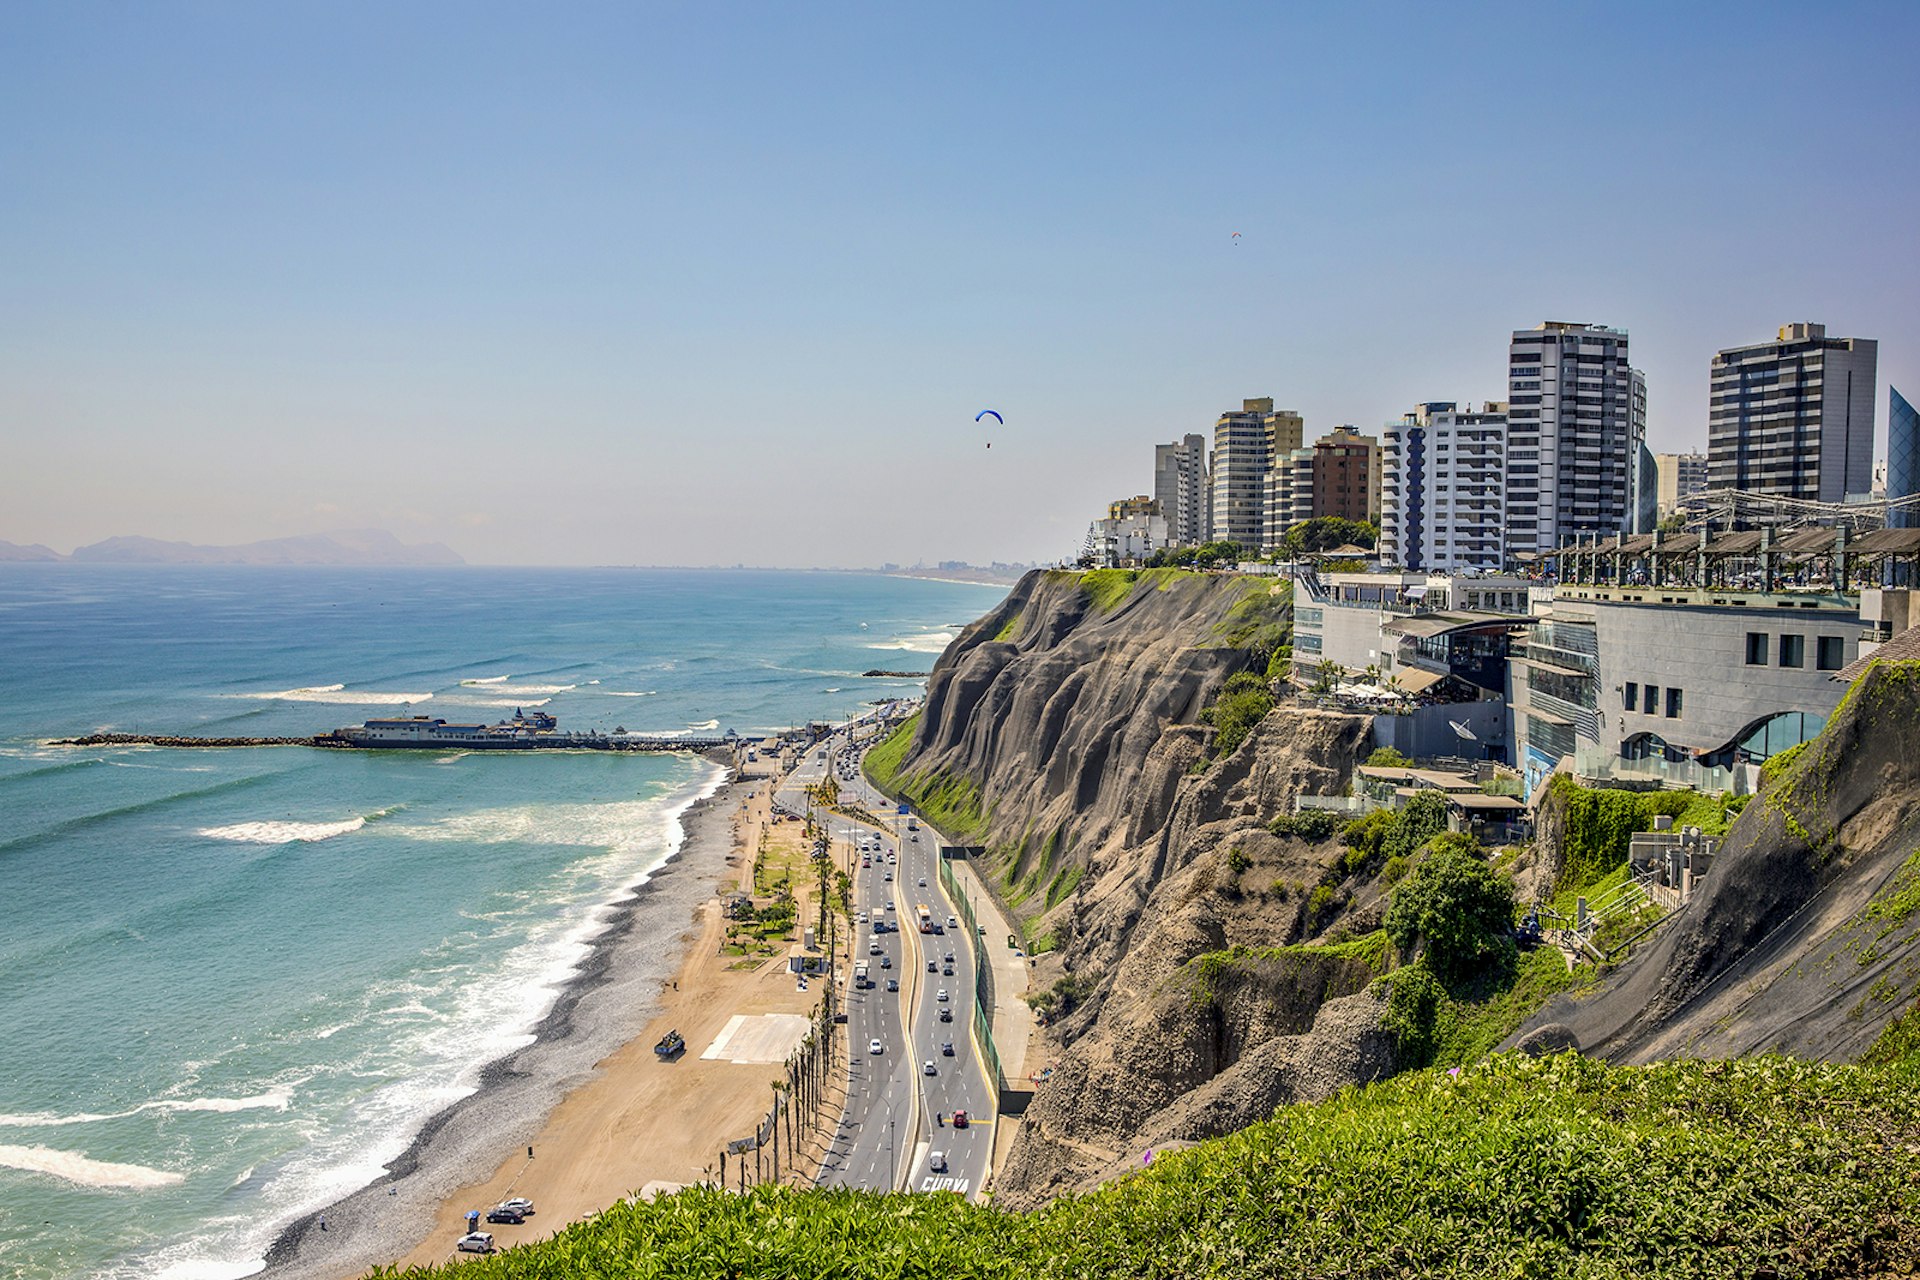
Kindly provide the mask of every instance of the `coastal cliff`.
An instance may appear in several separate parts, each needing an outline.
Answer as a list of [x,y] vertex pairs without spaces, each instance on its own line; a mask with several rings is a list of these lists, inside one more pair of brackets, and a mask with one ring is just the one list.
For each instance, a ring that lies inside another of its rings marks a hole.
[[1638,956],[1589,998],[1554,1002],[1512,1039],[1550,1037],[1615,1061],[1642,1063],[1679,1056],[1727,1058],[1774,1051],[1840,1063],[1857,1060],[1898,1020],[1920,1024],[1920,662],[1875,663],[1861,676],[1817,739],[1768,764],[1763,789],[1734,822],[1704,884],[1686,909]]
[[991,613],[965,630],[935,665],[921,719],[871,762],[878,781],[919,804],[944,832],[982,848],[983,870],[1036,953],[1033,1002],[1051,1018],[1044,1049],[1057,1068],[1037,1095],[995,1191],[1001,1202],[1021,1206],[1097,1181],[1136,1159],[1141,1147],[1214,1138],[1266,1117],[1281,1102],[1313,1100],[1392,1072],[1392,1043],[1379,1026],[1385,1004],[1367,989],[1386,959],[1380,945],[1342,944],[1379,926],[1379,886],[1342,875],[1343,846],[1286,830],[1295,796],[1340,794],[1369,743],[1368,718],[1283,705],[1253,721],[1229,750],[1211,712],[1239,672],[1265,673],[1276,648],[1290,639],[1291,602],[1284,585],[1258,578],[1151,572],[1132,575],[1032,573]]

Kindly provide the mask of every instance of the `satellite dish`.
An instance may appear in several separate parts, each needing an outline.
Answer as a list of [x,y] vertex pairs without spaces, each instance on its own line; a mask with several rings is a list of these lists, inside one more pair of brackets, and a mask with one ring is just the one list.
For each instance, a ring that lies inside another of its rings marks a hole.
[[1467,726],[1457,721],[1450,721],[1450,726],[1461,739],[1472,741],[1477,739],[1473,731]]

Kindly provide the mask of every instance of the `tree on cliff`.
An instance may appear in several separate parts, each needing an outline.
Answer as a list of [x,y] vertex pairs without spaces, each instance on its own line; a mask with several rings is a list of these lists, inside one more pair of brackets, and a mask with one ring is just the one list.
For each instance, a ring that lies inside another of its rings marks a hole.
[[1511,935],[1515,904],[1512,885],[1492,869],[1471,840],[1436,838],[1427,857],[1396,887],[1384,924],[1390,940],[1403,955],[1410,954],[1423,939],[1427,945],[1426,960],[1438,977],[1461,982],[1486,968],[1510,961],[1515,948]]
[[1336,517],[1318,517],[1295,524],[1282,536],[1277,554],[1280,559],[1295,559],[1304,554],[1329,551],[1342,546],[1350,545],[1370,549],[1375,545],[1379,530],[1376,525],[1365,521],[1354,521]]

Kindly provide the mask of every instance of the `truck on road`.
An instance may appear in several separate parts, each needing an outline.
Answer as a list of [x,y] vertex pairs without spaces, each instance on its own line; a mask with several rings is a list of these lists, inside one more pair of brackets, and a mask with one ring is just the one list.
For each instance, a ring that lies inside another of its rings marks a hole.
[[856,962],[854,968],[854,984],[856,989],[862,990],[871,988],[873,984],[870,977],[870,965],[868,961],[862,960]]

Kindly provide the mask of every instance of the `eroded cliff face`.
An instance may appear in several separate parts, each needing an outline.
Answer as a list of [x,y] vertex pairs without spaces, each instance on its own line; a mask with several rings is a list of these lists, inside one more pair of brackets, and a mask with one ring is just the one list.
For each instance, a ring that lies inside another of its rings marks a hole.
[[946,652],[930,677],[928,702],[900,775],[964,779],[981,797],[981,839],[1006,905],[1053,945],[1033,970],[1036,991],[1069,991],[1029,1060],[1056,1066],[1030,1108],[1008,1163],[994,1178],[997,1199],[1027,1205],[1130,1166],[1146,1147],[1219,1136],[1266,1117],[1279,1103],[1314,1099],[1391,1072],[1392,1054],[1367,958],[1289,945],[1358,934],[1378,925],[1379,903],[1370,888],[1343,891],[1331,904],[1311,896],[1346,851],[1334,840],[1313,843],[1267,829],[1302,794],[1340,794],[1369,744],[1367,718],[1279,705],[1224,760],[1209,759],[1212,730],[1197,721],[1229,676],[1264,662],[1257,647],[1242,647],[1252,593],[1267,593],[1266,582],[1190,576],[1141,583],[1103,609],[1074,574],[1032,575]]
[[1558,1000],[1520,1031],[1514,1042],[1542,1034],[1616,1060],[1641,1063],[1674,1056],[1730,1057],[1769,1051],[1848,1062],[1871,1044],[1883,1027],[1920,999],[1920,662],[1875,664],[1855,686],[1821,735],[1771,781],[1736,820],[1704,886],[1655,941],[1590,998]]

